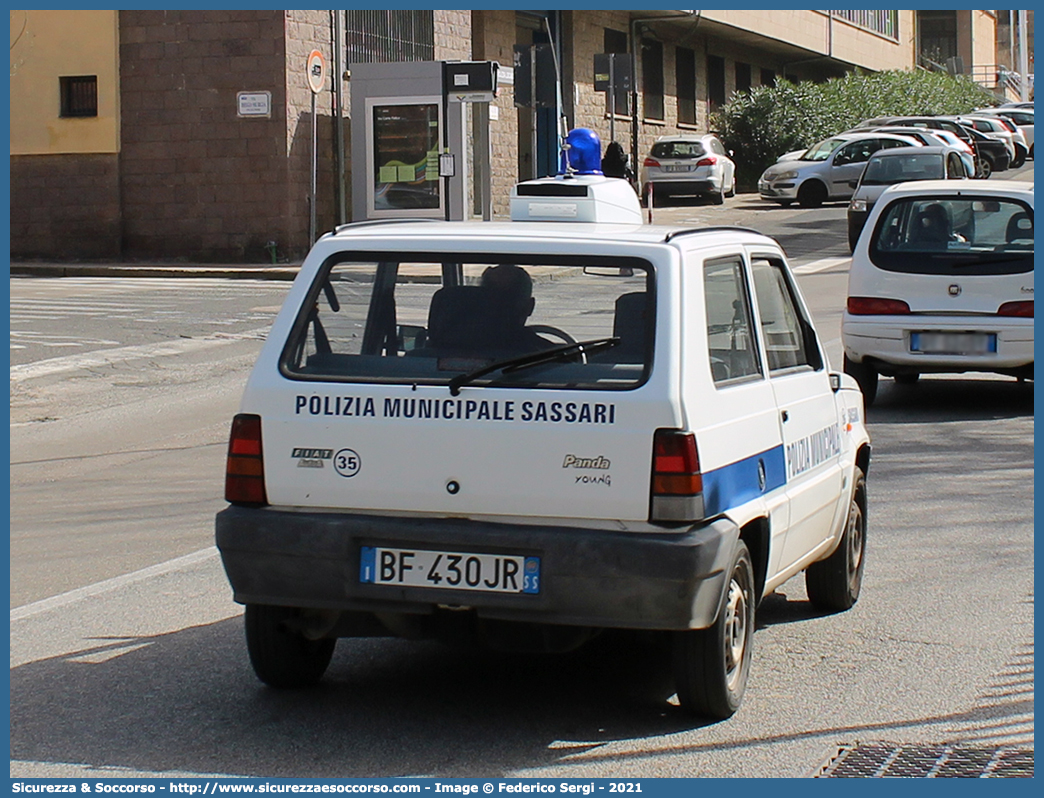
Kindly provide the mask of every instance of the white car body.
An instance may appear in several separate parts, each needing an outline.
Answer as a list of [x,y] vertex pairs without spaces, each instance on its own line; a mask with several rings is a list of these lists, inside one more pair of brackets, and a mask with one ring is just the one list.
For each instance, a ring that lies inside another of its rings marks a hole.
[[706,197],[716,204],[721,204],[725,197],[734,195],[736,187],[735,164],[719,139],[713,135],[680,135],[661,136],[654,143],[642,166],[641,175],[642,197],[648,198],[650,191],[657,200],[674,195],[697,195]]
[[775,163],[763,172],[758,184],[759,194],[764,199],[786,205],[796,200],[806,207],[817,205],[824,201],[850,198],[853,190],[851,183],[858,179],[866,162],[873,153],[883,147],[921,146],[921,142],[912,137],[885,133],[845,133],[822,141],[807,150],[799,158]]
[[[1010,159],[1014,161],[1018,155],[1015,144],[1015,135],[997,119],[986,116],[979,116],[960,116],[953,119],[959,123],[977,130],[990,138],[1004,142]],[[1022,141],[1024,147],[1027,151],[1024,137]]]
[[1003,107],[982,109],[977,112],[978,115],[1002,116],[1012,120],[1023,136],[1031,157],[1033,156],[1034,134],[1034,108]]
[[995,372],[1026,378],[1033,376],[1033,183],[1010,181],[937,181],[898,184],[887,189],[874,205],[853,255],[841,332],[847,371],[859,380],[868,403],[873,401],[879,373],[903,379],[925,373]]
[[[596,628],[674,630],[677,691],[684,707],[706,716],[726,717],[737,709],[746,681],[754,607],[761,597],[804,569],[816,605],[844,609],[854,603],[861,579],[869,444],[857,382],[831,370],[782,250],[774,240],[743,229],[645,226],[633,191],[629,221],[582,223],[576,219],[621,218],[620,192],[610,189],[608,214],[592,207],[613,179],[586,176],[529,181],[513,194],[512,222],[362,222],[321,237],[305,260],[249,377],[230,441],[226,493],[232,505],[217,516],[217,543],[237,601],[245,604],[250,658],[259,677],[273,686],[299,686],[320,679],[337,637],[396,634],[428,636],[467,628],[489,645],[579,645]],[[525,270],[533,280],[529,333],[575,342],[501,361],[494,351],[504,317],[488,266]],[[725,658],[724,675],[697,675],[689,654]],[[722,700],[694,697],[695,679]],[[732,640],[723,652],[718,633]]]

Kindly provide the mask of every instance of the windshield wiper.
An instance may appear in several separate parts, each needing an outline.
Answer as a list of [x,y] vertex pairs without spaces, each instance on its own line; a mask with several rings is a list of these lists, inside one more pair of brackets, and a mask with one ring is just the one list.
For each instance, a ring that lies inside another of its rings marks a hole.
[[478,369],[451,378],[448,384],[452,396],[459,395],[461,387],[483,376],[497,371],[512,372],[562,359],[577,353],[590,354],[618,345],[621,339],[616,336],[571,343],[498,361]]

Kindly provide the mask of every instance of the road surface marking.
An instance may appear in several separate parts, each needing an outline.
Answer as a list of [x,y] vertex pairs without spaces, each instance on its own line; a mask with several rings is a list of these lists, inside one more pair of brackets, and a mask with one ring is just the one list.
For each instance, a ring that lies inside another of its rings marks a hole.
[[849,264],[852,258],[848,257],[838,258],[826,258],[813,261],[797,266],[792,269],[794,273],[799,275],[816,273],[840,266]]
[[202,550],[133,572],[109,579],[19,607],[11,610],[10,617],[11,622],[34,616],[55,609],[138,582],[188,567],[218,556],[217,547],[210,547]]

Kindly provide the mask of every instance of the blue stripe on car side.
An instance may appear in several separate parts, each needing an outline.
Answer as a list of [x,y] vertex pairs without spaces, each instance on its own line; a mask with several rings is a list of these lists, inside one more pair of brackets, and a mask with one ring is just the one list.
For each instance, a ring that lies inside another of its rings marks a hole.
[[[703,474],[703,495],[706,518],[713,516],[782,487],[786,483],[784,450],[782,444],[773,448]],[[759,462],[763,462],[765,471],[765,489],[761,489],[758,476]]]

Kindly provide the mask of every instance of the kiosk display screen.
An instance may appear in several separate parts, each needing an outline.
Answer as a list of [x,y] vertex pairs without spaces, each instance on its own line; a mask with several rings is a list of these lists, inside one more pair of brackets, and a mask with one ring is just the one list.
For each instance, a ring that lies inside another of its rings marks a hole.
[[403,105],[382,105],[373,107],[373,186],[374,210],[396,210],[437,209],[441,207],[439,171],[439,107],[437,103]]

